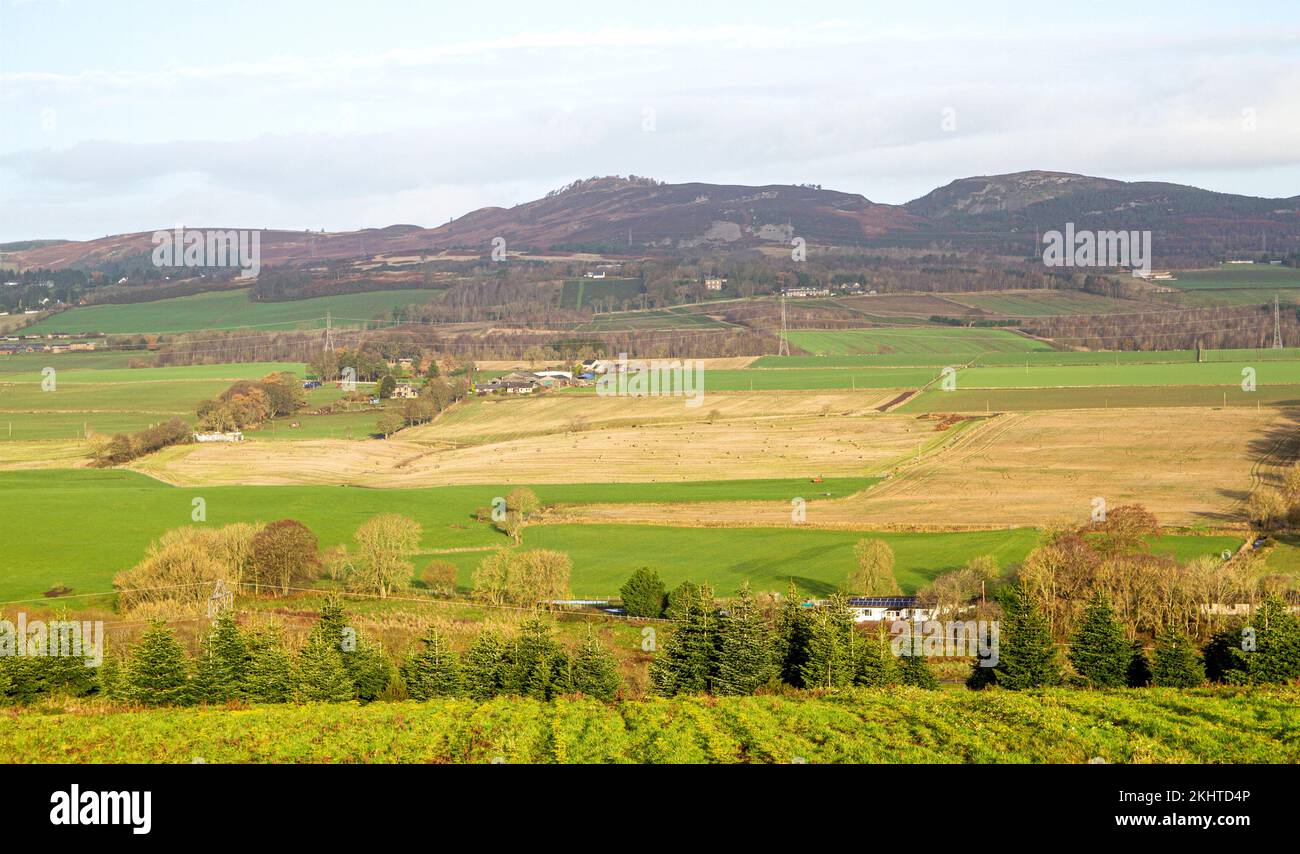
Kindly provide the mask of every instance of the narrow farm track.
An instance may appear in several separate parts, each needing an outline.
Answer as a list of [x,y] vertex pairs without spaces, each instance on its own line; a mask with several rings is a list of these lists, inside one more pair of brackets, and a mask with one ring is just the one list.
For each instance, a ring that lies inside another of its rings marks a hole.
[[929,479],[935,468],[953,464],[970,459],[984,453],[1012,428],[1028,416],[1021,414],[1007,414],[992,417],[983,422],[965,430],[952,440],[940,446],[929,455],[923,455],[900,466],[901,473],[870,491],[870,498],[894,497],[914,492]]
[[1280,437],[1271,444],[1266,451],[1253,461],[1249,472],[1250,490],[1233,504],[1233,512],[1244,517],[1247,513],[1250,492],[1260,487],[1273,484],[1276,480],[1276,472],[1269,472],[1273,469],[1282,469],[1294,462],[1300,454],[1300,435],[1288,434]]

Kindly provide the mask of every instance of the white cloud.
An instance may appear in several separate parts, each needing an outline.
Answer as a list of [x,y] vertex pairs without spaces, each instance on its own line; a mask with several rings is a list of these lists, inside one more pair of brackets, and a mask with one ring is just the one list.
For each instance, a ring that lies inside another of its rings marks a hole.
[[[265,59],[144,71],[93,69],[70,73],[11,71],[0,74],[0,117],[12,133],[0,149],[0,240],[48,236],[86,237],[183,221],[255,226],[347,228],[407,221],[432,225],[482,205],[520,203],[574,177],[632,172],[666,179],[758,183],[814,182],[881,201],[903,202],[960,176],[1045,167],[1114,177],[1220,181],[1214,188],[1288,197],[1300,191],[1300,76],[1293,59],[1300,36],[1285,28],[1205,34],[1174,33],[1157,38],[1101,32],[1069,38],[1068,48],[1036,31],[943,33],[840,22],[802,23],[648,28],[618,27],[519,33],[420,47],[312,56],[288,54]],[[654,109],[655,132],[641,130],[645,108]],[[953,109],[955,132],[940,125],[944,108]],[[39,122],[47,108],[59,118],[53,131]],[[1245,109],[1254,110],[1254,130],[1242,124]]]

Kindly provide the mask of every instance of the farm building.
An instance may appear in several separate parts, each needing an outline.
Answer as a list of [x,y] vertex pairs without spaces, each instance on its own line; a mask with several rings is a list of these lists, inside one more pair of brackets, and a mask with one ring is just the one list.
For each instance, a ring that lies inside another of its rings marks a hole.
[[875,622],[905,620],[928,620],[936,618],[933,609],[921,607],[916,596],[882,596],[880,597],[849,597],[847,601],[848,609],[852,611],[857,622]]
[[476,392],[481,395],[497,392],[503,392],[509,394],[531,394],[538,386],[534,381],[512,380],[503,378],[476,385]]
[[705,277],[704,282],[706,290],[713,291],[721,291],[727,284],[727,279],[719,277]]
[[829,296],[831,291],[827,288],[822,286],[798,286],[783,289],[781,293],[785,297],[814,297]]
[[239,442],[243,441],[243,435],[242,431],[234,431],[230,432],[197,432],[192,435],[196,442]]
[[404,383],[396,384],[391,396],[395,399],[413,399],[418,397],[418,390],[410,384]]

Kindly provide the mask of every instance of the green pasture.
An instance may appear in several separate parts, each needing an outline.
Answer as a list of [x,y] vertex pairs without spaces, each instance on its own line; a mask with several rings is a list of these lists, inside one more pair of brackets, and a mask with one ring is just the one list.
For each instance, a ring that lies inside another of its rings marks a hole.
[[1107,408],[1180,407],[1221,407],[1300,406],[1300,385],[1261,385],[1256,392],[1245,392],[1238,386],[1096,386],[1091,387],[974,389],[961,387],[959,375],[959,387],[949,393],[933,387],[899,407],[898,412],[909,413],[951,412],[968,413]]
[[278,302],[252,302],[246,289],[218,291],[141,303],[77,307],[45,319],[23,330],[24,334],[56,332],[71,333],[156,333],[249,327],[284,328],[319,328],[324,326],[327,311],[331,313],[336,326],[356,325],[373,320],[378,314],[387,319],[394,308],[426,303],[439,297],[442,292],[433,290],[387,290]]
[[[5,567],[0,573],[0,602],[37,597],[60,583],[79,593],[110,591],[113,574],[137,563],[149,542],[174,527],[297,518],[313,529],[324,547],[348,541],[357,527],[373,515],[392,511],[414,517],[425,528],[416,571],[440,549],[472,549],[437,555],[458,565],[463,586],[487,549],[508,544],[506,537],[474,518],[476,512],[515,487],[483,485],[381,490],[336,486],[245,486],[171,487],[134,472],[115,470],[0,471],[0,534],[7,542]],[[1004,567],[1021,560],[1038,540],[1033,529],[951,533],[877,533],[786,528],[685,528],[661,526],[564,524],[528,526],[523,534],[525,547],[560,549],[573,558],[572,591],[579,596],[613,596],[633,569],[652,565],[671,585],[687,579],[710,582],[726,594],[748,580],[756,589],[784,590],[791,578],[807,593],[826,594],[843,584],[853,566],[852,545],[865,536],[882,538],[895,549],[900,586],[909,591],[976,556],[993,553]],[[593,501],[780,500],[799,494],[812,500],[806,480],[768,481],[693,484],[547,485],[534,488],[544,503],[580,504]],[[1155,541],[1154,550],[1186,558],[1237,547],[1235,538],[1167,535]],[[869,479],[836,479],[820,485],[822,491],[844,494],[869,485]],[[207,521],[192,522],[193,501],[203,498]]]
[[1184,290],[1204,290],[1288,288],[1300,288],[1300,269],[1294,267],[1278,266],[1266,264],[1250,264],[1234,265],[1224,264],[1211,269],[1176,272],[1177,281],[1158,283]]
[[786,333],[787,341],[814,356],[836,356],[874,354],[939,354],[956,356],[965,355],[970,356],[989,351],[1019,352],[1052,349],[1048,345],[1002,329],[935,326],[877,329],[823,330],[794,330]]
[[1088,315],[1141,311],[1145,307],[1140,303],[1077,291],[1045,290],[1026,292],[999,292],[984,294],[952,294],[946,295],[952,300],[992,314],[1013,317],[1030,317],[1073,314]]
[[1039,388],[1105,386],[1231,386],[1240,388],[1251,372],[1256,387],[1300,383],[1300,360],[1288,361],[1255,360],[1253,361],[1152,364],[1115,364],[1008,367],[976,367],[960,371],[957,377],[957,388]]
[[[139,430],[172,417],[192,418],[198,402],[217,396],[238,380],[259,378],[271,373],[285,371],[301,375],[305,367],[300,363],[252,363],[135,369],[113,366],[100,369],[73,366],[87,363],[80,359],[63,370],[60,353],[37,361],[26,355],[0,364],[0,440],[30,440],[83,438],[88,434],[101,434]],[[53,367],[52,384],[44,383],[43,367]],[[309,395],[309,401],[332,390],[324,389]]]
[[584,277],[565,281],[562,287],[560,302],[560,308],[580,309],[602,300],[613,299],[616,305],[637,298],[642,291],[641,279],[615,278],[593,279]]

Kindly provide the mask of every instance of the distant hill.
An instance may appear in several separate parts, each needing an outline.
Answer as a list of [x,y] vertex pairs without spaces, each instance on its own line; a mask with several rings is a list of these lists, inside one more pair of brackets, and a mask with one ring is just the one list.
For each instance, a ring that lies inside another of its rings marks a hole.
[[1261,248],[1266,240],[1269,248],[1296,251],[1300,242],[1300,197],[1270,199],[1219,193],[1184,185],[1155,182],[1128,182],[1057,172],[1031,171],[1010,174],[959,179],[903,206],[906,210],[930,222],[924,232],[960,241],[982,235],[1033,234],[1040,230],[1059,229],[1071,221],[1079,229],[1135,229],[1152,231],[1157,255],[1206,255],[1230,249]]
[[[1205,256],[1267,245],[1276,250],[1300,251],[1300,197],[1270,199],[1233,195],[1169,183],[1129,182],[1057,172],[1030,171],[960,179],[903,205],[879,204],[859,195],[808,186],[778,185],[752,186],[697,183],[667,184],[644,178],[603,177],[580,180],[536,200],[505,208],[482,208],[433,229],[410,225],[334,233],[269,230],[262,232],[262,265],[310,265],[328,260],[443,251],[482,256],[490,252],[495,238],[503,238],[509,250],[665,256],[700,249],[788,245],[795,235],[815,246],[921,246],[981,248],[1025,254],[1033,250],[1035,233],[1073,223],[1080,229],[1152,229],[1156,254]],[[5,263],[27,267],[68,267],[146,259],[152,248],[151,231],[84,241],[30,241],[5,252]]]

